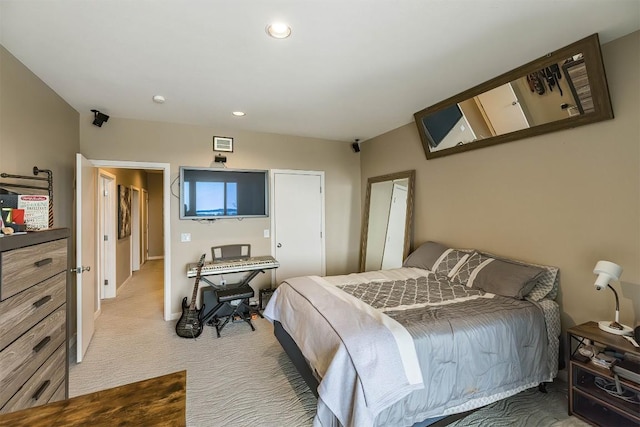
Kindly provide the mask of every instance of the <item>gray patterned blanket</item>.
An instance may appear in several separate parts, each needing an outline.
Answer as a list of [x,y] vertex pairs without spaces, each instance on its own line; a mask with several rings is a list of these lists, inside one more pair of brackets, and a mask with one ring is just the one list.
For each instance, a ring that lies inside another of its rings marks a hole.
[[379,282],[357,283],[336,286],[369,305],[384,312],[419,308],[428,306],[448,304],[482,297],[489,298],[493,296],[476,289],[472,289],[460,284],[453,284],[444,278],[440,278],[433,274],[410,279]]

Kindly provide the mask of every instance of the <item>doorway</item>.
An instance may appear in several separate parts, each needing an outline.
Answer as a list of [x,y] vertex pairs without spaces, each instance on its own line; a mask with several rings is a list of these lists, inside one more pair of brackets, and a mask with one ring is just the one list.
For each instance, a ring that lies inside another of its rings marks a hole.
[[96,307],[100,308],[100,299],[113,298],[116,296],[116,268],[115,264],[116,252],[116,213],[117,209],[116,198],[116,176],[102,169],[98,169],[98,199],[97,203],[98,207],[98,236],[97,241],[98,273],[97,290],[96,295],[98,298]]

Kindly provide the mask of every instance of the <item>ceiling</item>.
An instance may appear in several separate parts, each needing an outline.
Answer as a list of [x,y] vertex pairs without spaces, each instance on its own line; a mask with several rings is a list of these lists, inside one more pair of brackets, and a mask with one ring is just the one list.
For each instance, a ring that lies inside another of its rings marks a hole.
[[[365,140],[411,122],[417,111],[593,33],[599,33],[601,44],[640,29],[640,0],[344,0],[340,1],[290,0],[45,0],[0,0],[0,43],[81,114],[96,108],[115,119],[124,118],[203,125],[229,131],[241,130],[305,136],[344,141]],[[284,41],[266,36],[265,25],[280,19],[292,26],[292,36]],[[160,105],[152,102],[153,95],[164,95],[166,102]],[[231,111],[246,111],[246,117],[233,117]]]

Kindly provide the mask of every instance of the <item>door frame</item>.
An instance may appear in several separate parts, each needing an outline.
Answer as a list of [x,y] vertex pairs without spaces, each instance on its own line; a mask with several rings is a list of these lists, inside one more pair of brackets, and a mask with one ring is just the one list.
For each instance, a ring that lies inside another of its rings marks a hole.
[[131,253],[131,272],[139,271],[141,263],[140,262],[140,188],[131,185],[131,210],[132,208],[131,217],[131,243],[130,247]]
[[[98,247],[96,252],[99,260],[96,264],[98,267],[98,279],[97,283],[98,291],[98,307],[100,311],[101,299],[116,297],[116,282],[115,265],[113,269],[106,268],[108,260],[115,261],[116,257],[116,243],[117,239],[116,230],[116,213],[117,209],[116,184],[116,176],[98,167],[98,195],[99,199],[96,204],[98,207],[98,221],[96,241]],[[103,183],[105,179],[109,181],[107,190],[111,197],[105,202],[104,194],[100,194],[105,190]],[[107,236],[107,240],[110,244],[105,250],[104,236]],[[104,280],[108,281],[109,285],[104,286]]]
[[145,264],[148,259],[148,226],[149,222],[148,209],[148,190],[143,188],[141,194],[142,195],[141,202],[141,228],[142,232],[141,241],[141,266]]
[[[276,252],[276,240],[274,236],[273,230],[275,230],[275,179],[274,175],[278,174],[301,175],[312,175],[320,177],[321,195],[321,271],[321,276],[326,275],[326,243],[325,220],[325,171],[302,170],[282,169],[271,169],[269,175],[270,201],[269,205],[270,217],[270,225],[271,253],[273,256]],[[276,272],[273,268],[271,271],[271,283],[275,283],[276,277]]]
[[163,316],[165,321],[172,320],[171,305],[172,298],[171,289],[171,243],[170,239],[171,235],[170,212],[170,203],[171,199],[170,188],[170,163],[160,163],[128,161],[88,159],[96,167],[128,169],[140,169],[159,170],[163,171],[163,210],[162,214],[163,220],[163,229],[164,237],[163,241],[164,247],[164,299]]

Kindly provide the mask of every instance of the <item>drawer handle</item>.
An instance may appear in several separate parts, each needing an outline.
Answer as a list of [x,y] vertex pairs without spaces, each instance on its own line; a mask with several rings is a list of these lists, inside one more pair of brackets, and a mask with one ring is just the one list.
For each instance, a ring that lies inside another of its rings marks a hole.
[[35,302],[32,304],[37,308],[38,308],[46,303],[52,299],[52,295],[48,295]]
[[48,264],[51,264],[53,260],[52,258],[47,258],[43,259],[34,263],[35,266],[37,267],[41,267]]
[[50,340],[51,342],[51,337],[49,336],[47,336],[41,340],[33,349],[37,354]]
[[48,387],[50,383],[50,380],[46,380],[33,395],[32,398],[32,399],[37,401]]

